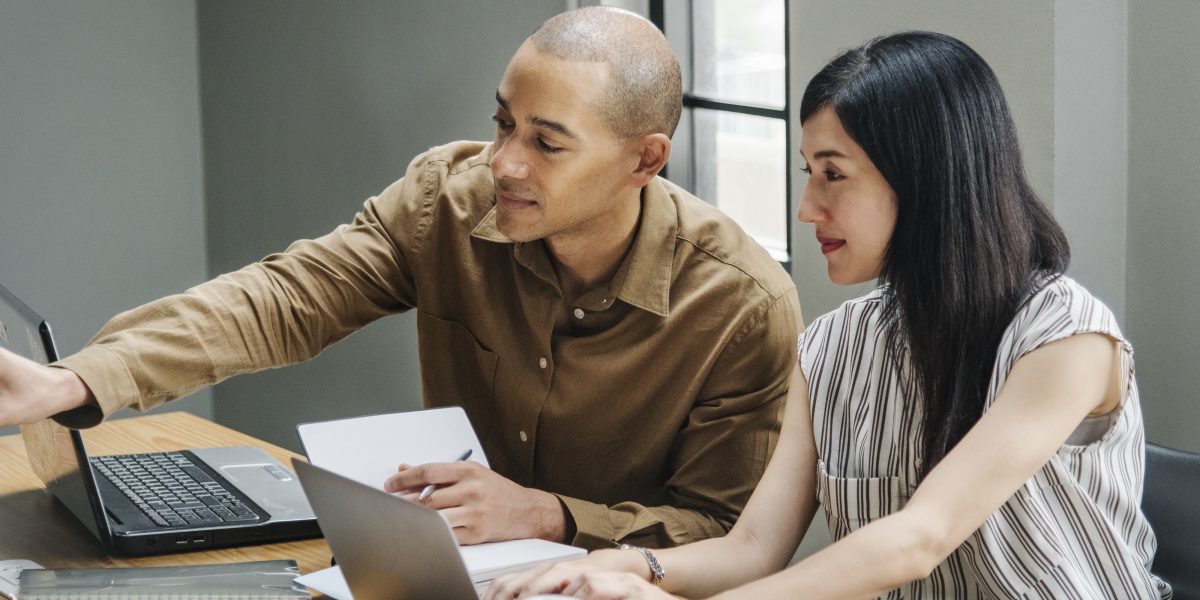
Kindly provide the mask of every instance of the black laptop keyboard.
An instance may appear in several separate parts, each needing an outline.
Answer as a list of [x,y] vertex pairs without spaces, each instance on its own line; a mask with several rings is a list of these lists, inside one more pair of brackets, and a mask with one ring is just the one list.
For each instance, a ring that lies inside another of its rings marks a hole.
[[258,520],[259,516],[219,482],[192,462],[188,456],[179,452],[90,457],[95,470],[106,478],[156,524],[165,527],[214,525]]

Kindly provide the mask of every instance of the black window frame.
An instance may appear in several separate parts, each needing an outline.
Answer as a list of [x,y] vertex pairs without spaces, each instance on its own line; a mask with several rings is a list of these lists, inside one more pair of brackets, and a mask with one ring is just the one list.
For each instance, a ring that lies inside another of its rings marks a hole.
[[[694,87],[691,81],[685,81],[682,102],[685,118],[690,119],[686,131],[694,131],[695,111],[687,109],[702,109],[783,120],[785,128],[785,182],[784,195],[785,247],[786,259],[779,262],[790,273],[794,259],[793,236],[794,223],[791,212],[793,183],[793,131],[791,115],[792,111],[791,65],[790,52],[790,1],[778,0],[783,3],[784,19],[784,102],[782,109],[749,103],[731,102],[692,93]],[[662,31],[666,32],[666,0],[648,0],[649,20]],[[685,25],[688,29],[686,56],[681,56],[689,67],[685,71],[686,76],[694,73],[694,43],[693,20],[689,18]],[[687,154],[689,175],[696,172],[695,145],[689,138]],[[694,0],[679,0],[686,2],[690,16]],[[693,181],[676,183],[685,187],[694,187]],[[717,198],[712,198],[705,201],[717,204]],[[662,175],[669,178],[665,167]]]

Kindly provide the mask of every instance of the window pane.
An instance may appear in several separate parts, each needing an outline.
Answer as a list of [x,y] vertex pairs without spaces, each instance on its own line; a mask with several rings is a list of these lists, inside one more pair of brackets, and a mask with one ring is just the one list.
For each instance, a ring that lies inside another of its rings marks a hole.
[[692,94],[729,102],[754,104],[778,108],[785,107],[784,0],[696,0],[692,5],[693,37]]
[[702,109],[694,109],[694,128],[692,132],[695,152],[693,173],[696,195],[717,205],[779,260],[787,261],[787,221],[788,215],[786,188],[786,129],[784,120]]

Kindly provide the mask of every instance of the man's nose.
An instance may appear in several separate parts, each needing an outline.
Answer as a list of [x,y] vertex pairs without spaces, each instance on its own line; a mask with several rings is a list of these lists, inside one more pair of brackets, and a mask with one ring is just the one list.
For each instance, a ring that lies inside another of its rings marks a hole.
[[506,179],[524,179],[528,177],[529,171],[528,164],[520,157],[516,155],[516,151],[513,147],[512,141],[505,143],[494,152],[490,166],[495,177]]

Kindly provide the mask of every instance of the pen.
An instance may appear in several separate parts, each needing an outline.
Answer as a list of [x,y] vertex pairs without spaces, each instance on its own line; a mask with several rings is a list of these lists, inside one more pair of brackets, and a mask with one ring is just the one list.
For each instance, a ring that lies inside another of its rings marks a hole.
[[[419,501],[423,501],[429,497],[436,488],[436,484],[430,483],[419,493],[417,500]],[[455,462],[460,462],[465,460],[470,457],[473,451],[472,449],[467,449],[464,453],[455,460]]]

